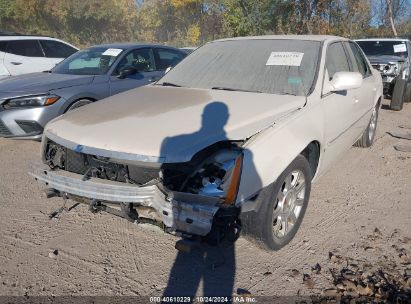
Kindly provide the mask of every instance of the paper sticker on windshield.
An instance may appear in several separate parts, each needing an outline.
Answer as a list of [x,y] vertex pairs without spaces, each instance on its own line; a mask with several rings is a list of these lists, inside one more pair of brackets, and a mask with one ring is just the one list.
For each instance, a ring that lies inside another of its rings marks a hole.
[[266,66],[300,66],[303,58],[304,53],[296,52],[271,52],[270,56],[266,62]]
[[119,55],[123,50],[121,49],[110,48],[106,50],[102,55],[111,56],[115,57]]
[[396,44],[398,45],[393,45],[394,51],[394,53],[404,52],[408,51],[406,49],[406,45],[404,44]]

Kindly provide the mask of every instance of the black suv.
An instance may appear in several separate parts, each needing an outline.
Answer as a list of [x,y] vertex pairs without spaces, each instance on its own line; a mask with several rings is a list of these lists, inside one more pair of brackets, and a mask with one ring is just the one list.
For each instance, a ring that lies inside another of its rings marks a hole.
[[393,110],[401,110],[404,102],[411,102],[411,66],[410,62],[411,54],[411,42],[407,39],[381,38],[371,38],[369,39],[360,39],[356,41],[368,58],[373,67],[378,70],[381,74],[384,87],[384,98],[391,99],[390,108]]

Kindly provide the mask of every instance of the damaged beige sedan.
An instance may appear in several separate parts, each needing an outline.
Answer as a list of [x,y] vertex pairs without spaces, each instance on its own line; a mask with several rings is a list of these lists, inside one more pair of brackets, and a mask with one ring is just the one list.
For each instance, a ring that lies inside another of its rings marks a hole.
[[373,143],[382,95],[382,82],[379,73],[372,69],[356,43],[342,38],[327,36],[264,36],[220,40],[209,43],[194,52],[153,85],[134,89],[73,111],[50,122],[45,129],[42,142],[43,165],[31,174],[39,181],[47,185],[49,196],[58,196],[88,204],[92,211],[107,211],[140,223],[149,223],[162,227],[164,231],[188,238],[204,239],[212,243],[218,243],[225,239],[235,241],[242,231],[270,249],[279,249],[291,241],[300,226],[307,207],[312,183],[354,144],[361,147],[369,147]]

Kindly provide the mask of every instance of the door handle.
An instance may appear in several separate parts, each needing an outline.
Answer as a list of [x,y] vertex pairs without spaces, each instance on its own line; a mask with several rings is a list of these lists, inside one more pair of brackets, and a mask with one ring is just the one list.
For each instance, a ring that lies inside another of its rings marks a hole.
[[20,65],[23,63],[19,62],[11,62],[11,64],[16,65]]

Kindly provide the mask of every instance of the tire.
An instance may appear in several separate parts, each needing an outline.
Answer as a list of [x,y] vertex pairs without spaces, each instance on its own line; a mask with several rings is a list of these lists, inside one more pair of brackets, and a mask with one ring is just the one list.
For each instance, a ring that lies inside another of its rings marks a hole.
[[74,102],[67,108],[66,112],[68,112],[78,108],[84,106],[93,102],[94,101],[92,101],[88,99],[81,99]]
[[243,228],[243,232],[253,240],[257,240],[257,244],[269,250],[278,250],[285,246],[292,240],[299,228],[307,208],[311,189],[311,181],[312,177],[310,165],[304,156],[299,155],[284,171],[273,184],[263,189],[258,198],[260,205],[258,212],[249,212],[242,215]]
[[366,129],[361,137],[357,141],[357,142],[353,145],[357,147],[366,148],[371,147],[374,141],[375,137],[378,120],[379,107],[379,103],[378,103],[373,110],[372,115],[370,119],[370,121]]
[[405,98],[404,102],[411,103],[411,81],[407,84],[406,93],[406,100]]
[[395,84],[393,91],[390,107],[391,110],[398,111],[402,110],[404,102],[406,98],[406,88],[407,84],[406,80],[400,79],[398,79]]

